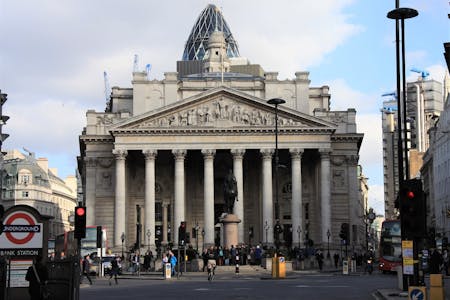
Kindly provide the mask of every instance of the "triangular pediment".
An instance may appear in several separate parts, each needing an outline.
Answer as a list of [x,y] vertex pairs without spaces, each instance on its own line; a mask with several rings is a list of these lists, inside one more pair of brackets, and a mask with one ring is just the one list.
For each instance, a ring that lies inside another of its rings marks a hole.
[[[126,132],[139,131],[137,132],[168,129],[193,130],[205,129],[222,130],[230,130],[237,129],[241,130],[267,127],[272,129],[275,123],[274,118],[274,107],[263,100],[230,88],[220,87],[199,94],[191,97],[129,119],[114,126],[110,131],[115,132],[128,131]],[[337,125],[312,116],[301,113],[285,107],[279,106],[278,112],[279,128],[317,129],[334,130]]]

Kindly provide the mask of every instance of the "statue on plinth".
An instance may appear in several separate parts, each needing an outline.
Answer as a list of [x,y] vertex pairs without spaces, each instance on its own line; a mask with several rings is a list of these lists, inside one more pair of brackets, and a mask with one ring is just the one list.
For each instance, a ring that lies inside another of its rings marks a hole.
[[233,210],[235,201],[237,201],[237,197],[238,193],[237,188],[237,182],[235,177],[233,174],[232,170],[230,168],[228,175],[225,177],[224,182],[223,188],[224,194],[224,199],[226,206],[226,213],[231,214],[233,214]]

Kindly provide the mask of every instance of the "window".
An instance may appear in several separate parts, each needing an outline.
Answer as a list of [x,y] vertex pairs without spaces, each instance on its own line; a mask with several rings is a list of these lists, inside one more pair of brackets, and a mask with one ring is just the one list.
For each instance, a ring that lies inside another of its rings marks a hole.
[[28,198],[29,196],[29,192],[27,191],[22,191],[22,197],[24,198]]

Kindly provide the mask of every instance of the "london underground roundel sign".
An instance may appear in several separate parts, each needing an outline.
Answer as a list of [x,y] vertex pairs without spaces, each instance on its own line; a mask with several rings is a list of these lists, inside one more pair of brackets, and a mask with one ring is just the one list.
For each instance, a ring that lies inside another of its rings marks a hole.
[[0,237],[0,248],[5,249],[30,248],[42,248],[43,240],[43,223],[38,223],[34,216],[28,212],[24,211],[15,211],[4,217],[4,228],[3,233]]

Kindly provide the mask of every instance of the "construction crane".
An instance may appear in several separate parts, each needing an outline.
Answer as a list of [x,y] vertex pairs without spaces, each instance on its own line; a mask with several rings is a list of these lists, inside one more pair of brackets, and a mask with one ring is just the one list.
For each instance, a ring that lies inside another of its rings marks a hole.
[[150,77],[150,73],[152,65],[151,64],[147,64],[146,67],[147,80],[149,80]]
[[421,74],[422,80],[424,80],[431,74],[428,71],[413,67],[410,71]]
[[111,94],[111,90],[107,73],[105,70],[103,74],[104,76],[104,92],[105,96],[106,104],[109,105],[109,102]]
[[139,72],[139,58],[137,54],[134,55],[133,71],[134,72]]
[[[397,105],[391,105],[387,106],[382,106],[384,107],[380,110],[383,112],[388,113],[394,113],[392,112],[397,111]],[[385,97],[394,97],[390,99],[397,99],[397,95],[396,92],[387,92],[383,94],[380,96]]]

